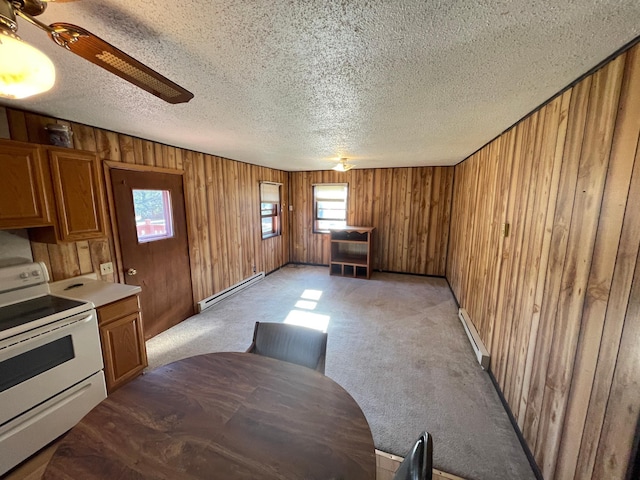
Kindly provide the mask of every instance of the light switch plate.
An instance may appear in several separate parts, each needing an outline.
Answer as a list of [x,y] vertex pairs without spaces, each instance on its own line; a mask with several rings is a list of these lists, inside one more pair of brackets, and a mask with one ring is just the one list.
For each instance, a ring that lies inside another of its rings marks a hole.
[[101,275],[105,275],[113,273],[113,262],[109,262],[107,263],[100,264],[100,269]]

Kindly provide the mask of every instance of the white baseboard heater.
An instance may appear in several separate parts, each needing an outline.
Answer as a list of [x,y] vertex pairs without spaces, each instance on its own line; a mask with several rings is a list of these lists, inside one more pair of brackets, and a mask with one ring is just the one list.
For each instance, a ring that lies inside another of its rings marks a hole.
[[213,295],[198,302],[198,312],[201,312],[227,297],[236,293],[248,287],[265,278],[265,272],[260,272],[224,290]]
[[490,356],[477,331],[470,319],[468,313],[464,308],[459,308],[459,317],[461,321],[473,348],[477,359],[479,363],[484,370],[488,370],[490,362]]

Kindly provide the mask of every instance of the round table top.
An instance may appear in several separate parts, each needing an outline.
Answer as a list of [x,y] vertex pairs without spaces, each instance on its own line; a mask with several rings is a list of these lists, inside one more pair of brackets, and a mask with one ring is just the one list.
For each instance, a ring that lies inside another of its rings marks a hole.
[[347,392],[331,379],[311,369],[253,354],[225,352],[187,358],[159,368],[138,378],[115,392],[95,408],[64,437],[46,469],[43,479],[75,478],[232,479],[375,479],[375,450],[369,426],[359,406]]

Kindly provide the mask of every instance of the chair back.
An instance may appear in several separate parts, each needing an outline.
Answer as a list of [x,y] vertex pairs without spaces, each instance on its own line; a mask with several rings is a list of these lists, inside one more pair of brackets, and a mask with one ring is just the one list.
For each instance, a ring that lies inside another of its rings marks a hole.
[[423,432],[414,444],[394,475],[393,480],[432,480],[432,464],[433,448],[431,435],[427,432]]
[[280,323],[256,322],[252,344],[247,351],[253,353],[301,365],[318,371],[324,374],[327,339],[327,333],[301,326]]

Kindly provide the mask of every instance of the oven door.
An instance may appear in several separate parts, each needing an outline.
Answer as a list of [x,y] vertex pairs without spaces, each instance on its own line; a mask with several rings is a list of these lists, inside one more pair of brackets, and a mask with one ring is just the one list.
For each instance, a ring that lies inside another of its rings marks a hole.
[[0,412],[0,426],[101,370],[103,365],[95,310],[90,310],[3,340],[0,346],[0,403],[3,407]]

